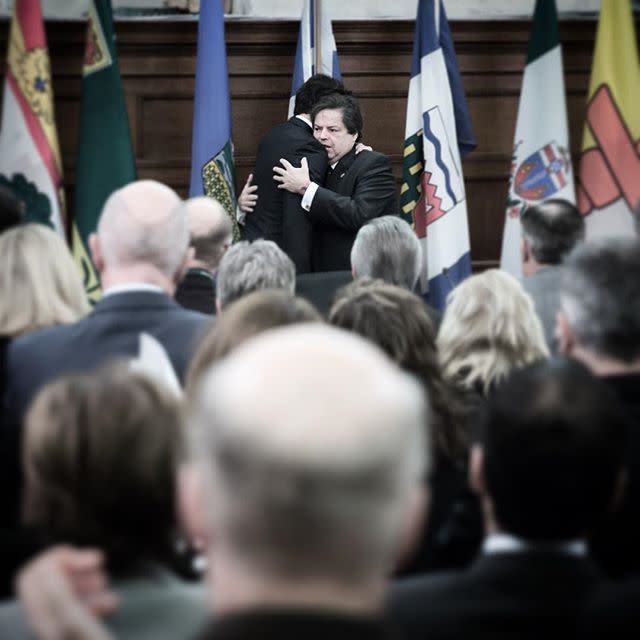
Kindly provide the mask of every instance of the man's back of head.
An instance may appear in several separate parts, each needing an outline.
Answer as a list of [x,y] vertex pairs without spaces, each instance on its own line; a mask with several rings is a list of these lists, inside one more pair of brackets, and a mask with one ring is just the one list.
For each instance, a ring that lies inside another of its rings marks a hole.
[[296,92],[294,108],[294,115],[304,114],[308,115],[319,101],[324,97],[332,93],[344,93],[345,89],[342,82],[324,74],[315,74],[308,79]]
[[251,292],[264,289],[279,289],[287,291],[293,294],[295,290],[295,266],[289,257],[279,248],[275,242],[260,239],[250,243],[246,241],[238,242],[228,249],[221,261],[217,275],[216,303],[219,311],[235,300]]
[[[243,344],[205,377],[196,401],[192,427],[201,439],[197,449],[211,471],[211,514],[214,558],[217,550],[227,561],[220,565],[249,573],[256,584],[273,585],[273,593],[261,593],[266,600],[278,598],[278,586],[286,591],[288,598],[323,597],[334,603],[348,591],[347,600],[364,602],[373,590],[379,598],[411,508],[410,502],[427,465],[426,400],[417,382],[402,372],[372,345],[357,337],[329,327],[308,325],[269,331]],[[332,588],[325,592],[305,591],[314,584]]]
[[584,240],[585,232],[584,218],[573,204],[563,199],[549,199],[538,204],[527,207],[521,216],[521,223],[523,243],[523,271],[525,275],[530,275],[541,267],[560,264],[568,253],[579,243]]
[[635,367],[640,359],[640,240],[633,238],[608,238],[587,243],[575,249],[566,259],[561,287],[561,311],[558,317],[559,348],[564,353],[579,358],[597,373],[605,373],[605,362],[619,369],[609,373],[623,373],[625,369]]
[[225,251],[230,245],[232,241],[232,227],[230,219],[224,208],[216,199],[204,196],[190,198],[183,203],[188,221],[190,240],[190,245],[194,250],[194,255],[190,265],[206,269],[212,273],[216,270]]
[[414,291],[418,281],[422,262],[422,251],[419,240],[409,224],[399,217],[387,215],[374,219],[359,229],[351,251],[351,265],[354,278],[370,277]]
[[103,207],[96,233],[92,235],[90,240],[93,257],[101,277],[103,288],[128,282],[145,282],[159,285],[170,294],[181,275],[188,257],[187,252],[189,237],[188,222],[184,210],[179,207],[180,199],[172,189],[156,181],[144,180],[131,183],[112,193]]
[[[592,531],[610,510],[620,480],[626,436],[625,419],[614,393],[580,364],[565,358],[532,365],[515,373],[490,397],[481,433],[484,494],[490,498],[498,529],[530,541],[557,542],[582,538]],[[477,447],[474,451],[473,474],[477,477]]]

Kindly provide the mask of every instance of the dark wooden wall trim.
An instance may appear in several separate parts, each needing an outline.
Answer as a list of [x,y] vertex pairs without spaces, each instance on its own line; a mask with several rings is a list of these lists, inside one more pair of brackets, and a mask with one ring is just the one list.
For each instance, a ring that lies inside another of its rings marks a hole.
[[[476,269],[494,265],[499,257],[508,175],[522,74],[530,28],[527,21],[451,22],[451,27],[479,145],[463,163],[468,196],[473,261]],[[140,178],[161,179],[185,195],[188,188],[197,27],[196,22],[156,22],[132,21],[116,23],[119,56]],[[271,126],[286,117],[298,24],[290,21],[228,21],[226,31],[238,186],[242,184],[252,167],[258,140]],[[391,157],[398,180],[401,170],[406,104],[414,26],[412,21],[334,22],[334,28],[345,84],[359,96],[365,118],[365,141]],[[48,22],[47,33],[52,61],[58,130],[61,142],[69,202],[73,204],[74,167],[79,115],[84,27],[83,23]],[[572,148],[574,154],[579,150],[596,24],[592,21],[563,21],[561,26]],[[4,69],[8,30],[7,22],[0,24],[0,70]]]

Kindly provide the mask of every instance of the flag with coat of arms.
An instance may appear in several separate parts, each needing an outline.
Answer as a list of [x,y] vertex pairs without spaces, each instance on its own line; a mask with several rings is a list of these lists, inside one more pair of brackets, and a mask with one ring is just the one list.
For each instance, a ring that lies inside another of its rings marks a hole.
[[225,36],[223,4],[222,0],[207,0],[201,3],[199,16],[195,90],[192,135],[191,172],[189,197],[206,195],[214,198],[220,202],[229,216],[232,225],[233,239],[238,240],[240,236],[236,216],[235,171],[231,125],[231,110]]
[[[319,11],[321,6],[321,0],[304,0],[303,12],[301,18],[294,67],[288,117],[294,116],[295,93],[310,77],[317,73],[325,74],[337,80],[342,80],[335,39],[333,34],[330,16],[326,10]],[[316,18],[320,15],[320,53],[321,57],[320,68],[316,68]]]
[[444,309],[448,293],[471,272],[470,246],[465,189],[461,161],[461,157],[475,148],[476,142],[443,2],[439,0],[419,0],[407,107],[401,197],[402,214],[413,226],[423,247],[423,266],[421,282],[428,301],[435,308]]
[[29,222],[40,222],[53,228],[64,236],[66,232],[65,205],[63,186],[63,170],[56,128],[53,93],[49,57],[41,9],[40,0],[15,0],[13,15],[11,22],[4,89],[0,135],[0,185],[11,191],[25,206],[25,219]]
[[562,57],[555,0],[536,0],[518,111],[501,254],[501,268],[520,278],[522,274],[521,253],[521,231],[520,216],[527,206],[552,198],[560,198],[575,203],[574,179],[570,154]]

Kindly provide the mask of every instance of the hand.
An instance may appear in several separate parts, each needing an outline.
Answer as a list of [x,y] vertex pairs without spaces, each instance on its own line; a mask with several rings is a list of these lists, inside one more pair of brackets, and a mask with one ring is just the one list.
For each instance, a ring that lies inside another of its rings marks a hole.
[[274,174],[273,179],[277,182],[279,182],[278,189],[285,189],[293,193],[304,194],[310,183],[309,173],[307,160],[304,156],[301,161],[301,167],[297,168],[285,159],[279,159],[284,168],[277,166],[273,168]]
[[356,155],[363,151],[373,151],[372,147],[366,145],[361,142],[357,142],[355,146],[355,151]]
[[108,588],[103,566],[103,556],[98,550],[79,550],[65,546],[57,546],[38,555],[19,572],[16,582],[17,593],[24,607],[28,622],[40,640],[58,640],[62,638],[106,640],[111,636],[93,616],[102,617],[113,611],[117,605],[117,597]]
[[252,185],[253,174],[250,173],[237,201],[237,205],[242,212],[246,214],[250,213],[254,210],[258,197],[257,193],[255,193],[258,189],[257,185]]

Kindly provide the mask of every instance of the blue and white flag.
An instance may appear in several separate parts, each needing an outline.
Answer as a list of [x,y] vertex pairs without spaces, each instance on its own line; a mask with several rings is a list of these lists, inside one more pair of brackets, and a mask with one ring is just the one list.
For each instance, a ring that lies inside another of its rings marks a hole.
[[316,3],[322,0],[305,0],[301,20],[294,67],[288,117],[293,115],[296,92],[310,77],[317,73],[321,73],[338,80],[342,80],[335,40],[333,34],[331,21],[326,10],[322,11],[320,15],[321,31],[321,61],[320,68],[316,70],[315,47],[316,34],[315,29]]
[[240,237],[235,216],[236,199],[235,194],[235,173],[231,132],[231,114],[224,28],[223,0],[208,0],[201,3],[199,19],[196,76],[192,138],[192,161],[189,197],[204,195],[216,198],[224,207],[232,221],[234,241]]
[[443,310],[448,292],[471,273],[470,247],[465,190],[462,172],[461,157],[475,148],[476,143],[443,3],[439,0],[419,0],[414,41],[411,77],[408,96],[405,134],[401,204],[403,215],[411,222],[423,248],[423,267],[421,283],[430,305]]

